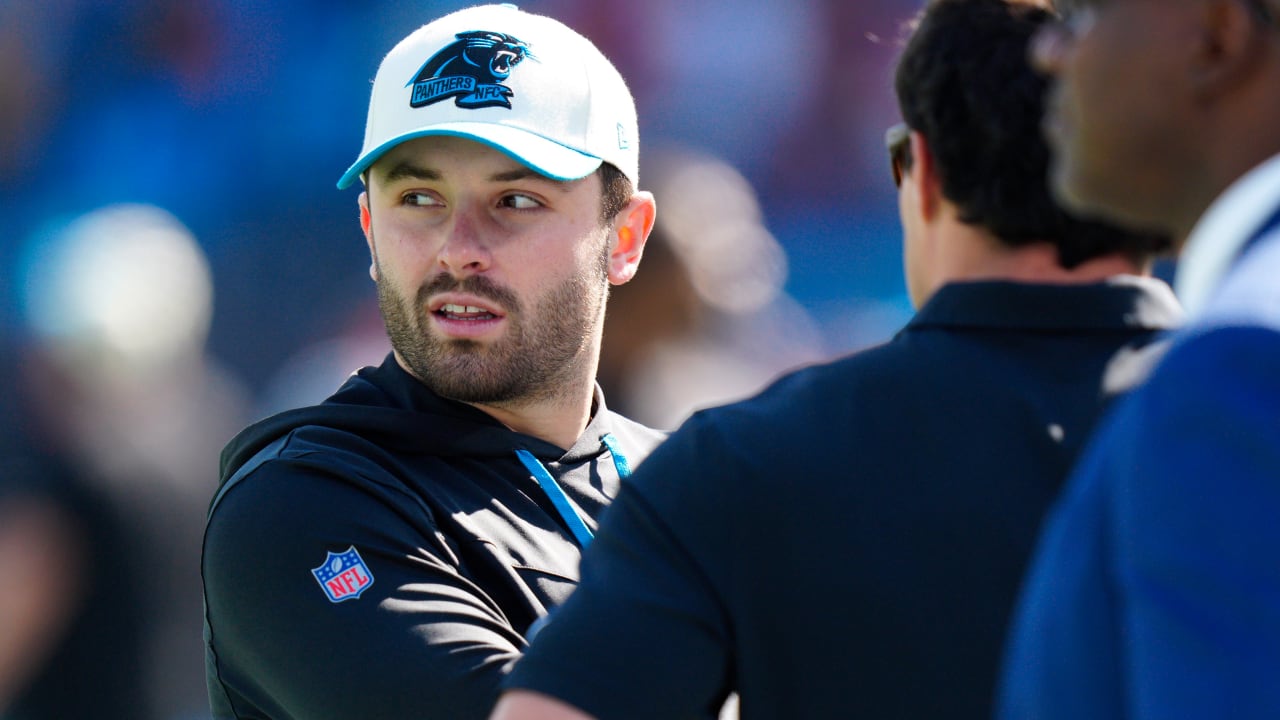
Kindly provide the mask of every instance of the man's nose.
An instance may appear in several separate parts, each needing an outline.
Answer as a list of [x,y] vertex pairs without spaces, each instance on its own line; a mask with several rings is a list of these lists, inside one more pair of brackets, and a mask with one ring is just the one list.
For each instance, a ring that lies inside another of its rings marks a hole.
[[439,253],[440,267],[456,277],[461,277],[485,271],[491,266],[492,258],[489,243],[485,241],[481,226],[473,210],[465,209],[457,212],[449,229],[444,244]]

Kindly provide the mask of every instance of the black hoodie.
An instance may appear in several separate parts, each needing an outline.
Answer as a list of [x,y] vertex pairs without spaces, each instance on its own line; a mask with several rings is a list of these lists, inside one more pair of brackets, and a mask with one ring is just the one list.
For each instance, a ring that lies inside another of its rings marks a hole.
[[563,601],[577,582],[580,549],[565,520],[516,454],[522,448],[537,458],[592,527],[619,489],[619,468],[640,461],[664,436],[607,410],[597,387],[595,417],[570,450],[508,429],[481,410],[434,395],[388,357],[379,368],[364,368],[323,404],[282,413],[245,429],[223,451],[220,488],[210,510],[202,561],[206,611],[206,667],[213,713],[216,718],[485,718],[493,706],[502,674],[523,649],[530,624]]

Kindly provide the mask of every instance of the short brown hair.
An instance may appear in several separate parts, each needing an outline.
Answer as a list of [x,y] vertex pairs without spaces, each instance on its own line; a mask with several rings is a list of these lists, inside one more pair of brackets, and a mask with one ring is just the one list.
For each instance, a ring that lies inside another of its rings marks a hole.
[[629,179],[616,167],[607,162],[602,164],[597,171],[601,181],[602,191],[601,222],[605,225],[610,225],[618,214],[625,208],[634,193],[634,189]]

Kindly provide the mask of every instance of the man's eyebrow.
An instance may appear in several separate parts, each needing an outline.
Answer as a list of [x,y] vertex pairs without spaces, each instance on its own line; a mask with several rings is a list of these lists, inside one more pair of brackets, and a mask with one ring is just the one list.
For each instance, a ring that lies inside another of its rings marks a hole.
[[552,185],[563,192],[568,192],[577,180],[567,181],[554,179],[535,171],[530,168],[522,166],[511,170],[493,174],[489,179],[493,182],[510,182],[529,179],[541,181]]
[[[533,180],[544,182],[564,192],[568,192],[578,180],[567,181],[551,178],[529,168],[521,166],[510,170],[496,173],[489,176],[488,181],[497,183]],[[417,165],[409,161],[401,161],[386,172],[381,181],[388,184],[405,179],[424,181],[443,181],[443,174],[438,170]]]
[[390,183],[404,179],[410,179],[432,181],[438,181],[442,179],[442,174],[436,170],[415,165],[407,161],[402,161],[387,171],[383,179],[384,183]]

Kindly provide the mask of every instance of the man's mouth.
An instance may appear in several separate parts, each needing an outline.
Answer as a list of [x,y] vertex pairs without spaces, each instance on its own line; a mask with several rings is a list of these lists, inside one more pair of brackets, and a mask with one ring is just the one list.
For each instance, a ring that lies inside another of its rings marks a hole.
[[496,319],[498,316],[482,307],[477,306],[446,303],[435,311],[437,315],[451,320],[472,321]]

